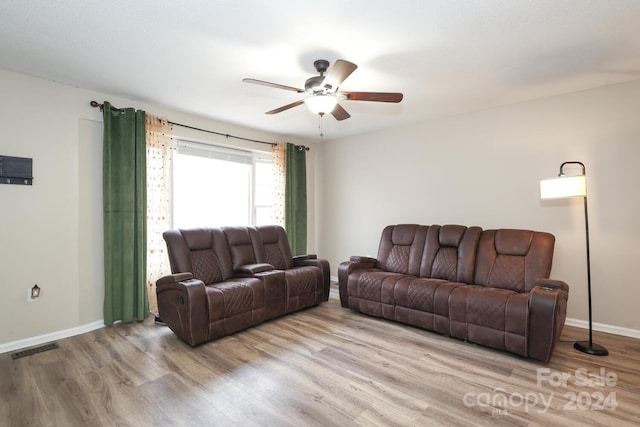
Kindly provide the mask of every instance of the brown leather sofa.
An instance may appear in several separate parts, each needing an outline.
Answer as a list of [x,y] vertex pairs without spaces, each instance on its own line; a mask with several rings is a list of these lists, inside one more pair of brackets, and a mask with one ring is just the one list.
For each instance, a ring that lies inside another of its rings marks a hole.
[[355,256],[340,264],[338,272],[341,306],[367,314],[405,323],[471,342],[547,362],[564,325],[569,288],[565,282],[549,279],[555,240],[554,236],[548,233],[513,229],[486,230],[476,227],[402,224],[387,226],[382,233],[377,258]]
[[292,257],[286,234],[281,226],[249,226],[171,230],[163,233],[167,247],[172,274],[158,280],[156,290],[160,317],[179,338],[193,346],[239,331],[291,312],[316,305],[329,299],[330,271],[328,261],[309,255]]

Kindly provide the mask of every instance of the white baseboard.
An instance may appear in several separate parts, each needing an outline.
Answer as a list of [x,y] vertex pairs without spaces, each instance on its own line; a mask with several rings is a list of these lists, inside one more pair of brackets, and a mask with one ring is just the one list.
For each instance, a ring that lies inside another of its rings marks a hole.
[[334,282],[338,282],[338,276],[330,276],[330,281]]
[[[640,330],[599,323],[592,323],[593,330],[607,333],[635,338],[640,339]],[[589,326],[588,321],[580,320],[579,319],[567,318],[565,322],[566,325],[587,329]]]
[[57,340],[77,335],[95,330],[104,327],[104,320],[101,320],[76,327],[50,333],[20,340],[3,344],[0,344],[0,354],[16,350],[35,346]]

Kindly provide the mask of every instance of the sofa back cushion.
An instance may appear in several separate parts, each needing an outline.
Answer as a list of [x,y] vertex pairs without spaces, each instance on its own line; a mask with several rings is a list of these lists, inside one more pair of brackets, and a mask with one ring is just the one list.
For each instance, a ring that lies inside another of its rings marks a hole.
[[421,259],[428,227],[426,226],[412,224],[389,225],[383,229],[377,257],[378,268],[386,271],[417,276],[419,274]]
[[225,237],[220,229],[210,228],[196,228],[192,229],[169,230],[162,234],[167,246],[170,264],[172,273],[191,272],[195,278],[201,280],[206,284],[217,283],[231,278],[233,272],[230,255]]
[[538,279],[549,277],[551,269],[555,241],[555,237],[549,233],[524,230],[501,229],[483,231],[478,244],[474,283],[480,285],[507,289],[519,292],[529,292],[535,285]]
[[433,278],[471,284],[474,277],[474,269],[477,245],[482,231],[480,227],[469,227],[458,225],[433,225],[428,227],[425,244],[420,267],[420,277]]
[[222,228],[228,243],[233,269],[235,270],[242,266],[254,264],[258,263],[256,252],[260,249],[259,240],[255,228],[250,226],[231,226]]
[[256,250],[257,260],[260,263],[265,263],[273,265],[275,269],[285,270],[293,268],[294,264],[287,235],[283,227],[276,225],[265,225],[256,227],[257,234],[259,238],[259,246]]

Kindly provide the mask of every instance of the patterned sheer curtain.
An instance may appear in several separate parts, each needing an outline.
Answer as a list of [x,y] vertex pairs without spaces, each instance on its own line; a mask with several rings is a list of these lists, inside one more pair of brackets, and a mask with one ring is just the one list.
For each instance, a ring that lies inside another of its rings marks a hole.
[[171,156],[173,144],[172,136],[172,126],[166,119],[147,114],[146,119],[147,194],[147,285],[149,301],[149,309],[151,313],[158,314],[155,282],[161,277],[170,273],[168,258],[165,242],[162,237],[163,232],[170,229],[172,225],[171,216],[170,182],[171,176]]
[[285,227],[285,196],[286,174],[286,143],[278,143],[273,146],[273,154],[272,158],[274,175],[274,200],[273,211],[275,224]]

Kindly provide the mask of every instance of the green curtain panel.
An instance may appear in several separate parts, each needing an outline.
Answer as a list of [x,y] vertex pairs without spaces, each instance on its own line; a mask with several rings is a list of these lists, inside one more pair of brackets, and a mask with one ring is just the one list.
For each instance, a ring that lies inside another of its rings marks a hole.
[[286,151],[286,170],[285,193],[285,226],[293,255],[301,255],[306,253],[307,249],[307,197],[306,174],[306,150],[304,146],[298,146],[287,142]]
[[113,110],[109,103],[105,102],[103,106],[104,133],[103,146],[104,245],[105,288],[104,309],[104,320],[106,325],[111,325],[116,321],[128,322],[145,319],[149,313],[146,283],[146,155],[145,132],[145,111],[131,109]]

